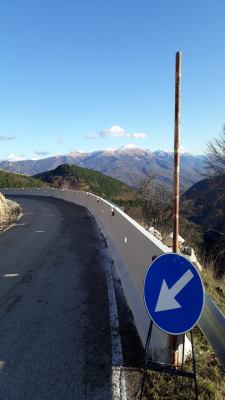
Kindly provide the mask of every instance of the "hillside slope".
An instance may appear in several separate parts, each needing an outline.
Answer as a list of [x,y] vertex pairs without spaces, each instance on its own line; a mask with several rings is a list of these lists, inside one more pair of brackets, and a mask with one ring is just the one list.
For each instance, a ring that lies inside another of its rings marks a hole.
[[128,197],[130,198],[134,197],[134,193],[132,189],[122,182],[118,180],[93,170],[72,165],[64,164],[51,171],[47,171],[36,175],[33,177],[40,179],[45,182],[55,187],[73,189],[84,190],[89,191],[95,194],[105,198],[113,200],[117,198]]
[[204,235],[204,239],[208,252],[212,252],[217,259],[219,266],[223,265],[225,268],[225,201],[225,173],[224,175],[202,180],[194,185],[184,193],[183,198],[193,201],[193,207],[188,217],[193,222],[197,224],[202,228]]
[[1,170],[0,171],[0,188],[11,188],[16,187],[14,188],[27,187],[39,187],[46,186],[46,185],[43,181],[33,178],[32,177],[14,173],[8,172]]

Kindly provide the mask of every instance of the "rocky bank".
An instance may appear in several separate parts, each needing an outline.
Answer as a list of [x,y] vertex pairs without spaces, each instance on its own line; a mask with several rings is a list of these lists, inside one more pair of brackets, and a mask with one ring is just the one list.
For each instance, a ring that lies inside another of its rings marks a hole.
[[21,207],[16,202],[6,199],[0,192],[0,233],[5,229],[16,221],[21,212]]

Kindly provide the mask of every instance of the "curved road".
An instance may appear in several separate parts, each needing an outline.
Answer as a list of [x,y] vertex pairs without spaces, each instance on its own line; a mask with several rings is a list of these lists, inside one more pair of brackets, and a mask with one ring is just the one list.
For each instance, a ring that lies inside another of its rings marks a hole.
[[[106,265],[113,267],[105,242],[98,229],[94,220],[84,208],[67,203],[60,200],[43,198],[20,197],[15,199],[22,205],[23,215],[16,225],[0,236],[0,400],[47,399],[51,400],[90,399],[106,400],[116,398],[111,381],[113,356],[107,283]],[[129,311],[120,290],[116,289],[116,296],[121,326],[123,351],[126,365],[131,366],[137,362],[137,352],[133,350],[138,348],[139,344]]]

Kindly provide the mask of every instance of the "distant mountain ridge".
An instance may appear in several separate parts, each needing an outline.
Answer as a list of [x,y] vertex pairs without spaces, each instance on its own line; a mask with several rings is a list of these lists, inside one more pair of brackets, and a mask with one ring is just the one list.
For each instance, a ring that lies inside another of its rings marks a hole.
[[[76,151],[69,154],[45,158],[37,160],[5,161],[0,161],[0,169],[8,171],[30,175],[34,175],[45,171],[52,170],[63,164],[77,165],[86,168],[93,169],[120,180],[133,187],[138,187],[139,183],[146,175],[149,171],[156,176],[158,180],[162,181],[169,185],[172,185],[173,165],[173,152],[153,151],[140,148],[133,145],[128,145],[118,149],[109,149],[91,152],[92,153],[84,153]],[[204,168],[205,155],[194,155],[187,153],[181,153],[181,185],[182,189],[186,189],[202,178],[201,174]]]

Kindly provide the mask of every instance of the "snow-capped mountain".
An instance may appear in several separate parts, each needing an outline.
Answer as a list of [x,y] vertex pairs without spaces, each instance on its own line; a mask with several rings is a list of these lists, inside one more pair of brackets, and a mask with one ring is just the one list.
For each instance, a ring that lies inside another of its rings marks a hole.
[[[138,187],[140,180],[144,178],[149,171],[155,175],[159,181],[162,181],[170,185],[172,184],[173,165],[173,153],[160,150],[158,151],[153,151],[145,149],[130,144],[117,149],[112,148],[88,153],[78,151],[74,151],[66,155],[45,158],[37,160],[27,160],[15,161],[5,160],[0,162],[0,169],[29,175],[33,175],[45,171],[53,169],[62,164],[73,164],[99,171],[107,175],[117,178],[134,187]],[[202,179],[202,172],[204,168],[204,163],[205,157],[202,155],[195,155],[183,152],[181,155],[181,186],[184,190],[189,187],[194,183]]]

